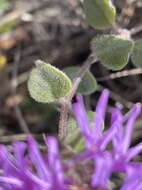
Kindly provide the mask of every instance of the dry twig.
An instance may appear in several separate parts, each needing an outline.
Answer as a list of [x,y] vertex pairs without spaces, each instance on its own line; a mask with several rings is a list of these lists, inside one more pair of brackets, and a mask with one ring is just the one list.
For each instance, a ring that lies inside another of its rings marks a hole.
[[[17,91],[17,78],[18,66],[20,59],[20,51],[19,48],[15,55],[15,60],[14,58],[15,62],[14,60],[15,66],[14,64],[12,75],[13,75],[13,79],[11,84],[12,90],[11,88],[13,96],[16,95]],[[25,120],[24,119],[21,111],[18,105],[16,105],[18,104],[14,105],[14,110],[18,121],[22,131],[25,133],[30,133],[30,131],[27,125]]]

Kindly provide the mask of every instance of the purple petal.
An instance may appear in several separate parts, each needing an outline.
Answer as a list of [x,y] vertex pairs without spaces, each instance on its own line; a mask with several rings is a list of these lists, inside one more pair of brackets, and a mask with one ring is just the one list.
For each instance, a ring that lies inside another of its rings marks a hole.
[[112,172],[112,159],[111,155],[106,152],[102,155],[100,154],[96,155],[95,160],[95,171],[92,177],[92,186],[95,187],[99,187],[105,189],[107,189],[108,185],[108,181],[110,176]]
[[102,134],[104,119],[107,105],[108,101],[109,92],[106,88],[102,93],[97,104],[96,110],[95,112],[94,123],[95,127],[94,125],[94,131],[93,133],[95,141],[98,141],[98,138],[100,138]]
[[134,125],[134,123],[139,114],[140,114],[141,110],[141,105],[139,104],[135,104],[133,107],[133,113],[129,119],[128,120],[126,126],[125,134],[122,147],[121,146],[122,150],[122,152],[124,155],[127,151],[129,147],[131,142],[131,138]]
[[116,133],[116,126],[114,127],[113,125],[111,128],[104,133],[101,141],[100,150],[105,150],[105,149],[108,144],[113,138]]
[[24,154],[25,154],[25,149],[26,151],[27,145],[25,143],[21,142],[14,142],[13,145],[13,147],[16,159],[15,160],[16,164],[19,169],[25,170],[27,166]]
[[64,179],[62,165],[60,161],[59,151],[58,149],[58,145],[57,141],[55,137],[48,137],[47,139],[48,151],[48,155],[49,167],[53,175],[52,179],[53,181],[53,185],[54,183],[58,183],[58,184],[61,189],[62,186],[64,190]]
[[46,190],[49,188],[50,190],[51,184],[49,182],[41,179],[37,176],[32,173],[33,172],[27,171],[26,173],[29,178],[36,184],[36,187],[40,188],[44,188]]
[[32,162],[36,168],[38,174],[41,178],[47,180],[48,182],[49,178],[49,175],[48,168],[44,161],[42,156],[39,150],[38,145],[34,139],[32,138],[34,137],[29,136],[31,137],[28,137],[29,153],[30,159],[31,157]]
[[138,166],[130,165],[128,165],[127,170],[126,178],[125,181],[120,190],[141,190],[142,186],[142,165],[140,164],[136,165]]
[[127,157],[126,156],[127,161],[131,160],[132,158],[139,154],[142,150],[142,143],[139,143],[139,144],[134,147],[133,147],[128,150]]
[[69,162],[69,164],[72,163],[70,164],[75,163],[82,161],[94,158],[94,157],[96,153],[94,149],[94,151],[92,150],[93,151],[89,150],[85,150],[85,151],[78,154],[72,158]]
[[74,103],[72,107],[77,121],[77,123],[81,131],[84,136],[86,145],[87,147],[91,147],[90,146],[93,142],[93,140],[91,136],[92,136],[90,128],[90,124],[88,118],[84,105],[82,96],[80,95],[78,95],[77,98],[77,103]]
[[117,108],[112,109],[110,110],[112,114],[112,127],[115,128],[116,132],[115,130],[115,134],[112,139],[113,146],[116,153],[118,153],[120,150],[120,143],[122,142],[123,136],[123,126],[122,128],[123,117],[119,109]]
[[4,183],[14,185],[16,187],[22,188],[21,187],[23,186],[23,182],[20,180],[16,178],[12,177],[8,177],[0,176],[0,183]]

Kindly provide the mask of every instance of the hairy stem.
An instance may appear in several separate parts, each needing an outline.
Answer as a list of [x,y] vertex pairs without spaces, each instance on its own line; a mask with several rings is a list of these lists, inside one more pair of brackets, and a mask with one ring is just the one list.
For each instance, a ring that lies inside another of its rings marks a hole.
[[62,138],[66,135],[66,127],[64,126],[67,126],[68,114],[68,104],[66,102],[62,101],[60,113],[59,128],[59,133],[58,131],[59,136],[58,134],[59,138],[63,139]]
[[61,139],[65,136],[66,132],[67,123],[68,117],[68,109],[71,104],[71,101],[76,92],[77,89],[83,77],[87,70],[88,71],[90,69],[91,65],[97,61],[97,60],[96,56],[92,55],[90,55],[87,59],[82,66],[80,70],[77,74],[74,80],[73,81],[72,89],[70,91],[67,96],[60,101],[61,105],[60,117],[59,126],[59,136]]
[[72,88],[67,96],[68,102],[71,102],[72,99],[75,94],[78,87],[83,77],[86,72],[87,71],[88,71],[93,63],[97,61],[97,59],[94,55],[90,55],[87,59],[82,66],[80,70],[77,74],[74,80],[73,79],[73,83]]
[[[97,57],[96,56],[91,54],[87,59],[82,66],[80,70],[77,74],[73,82],[72,88],[68,94],[65,98],[62,98],[63,101],[60,102],[61,104],[60,120],[59,123],[59,137],[62,138],[65,136],[65,130],[67,126],[68,114],[68,109],[71,104],[71,101],[76,92],[77,89],[86,71],[88,71],[92,64],[97,61]],[[129,39],[131,38],[131,34],[128,30],[122,29],[119,25],[115,24],[113,26],[114,31],[118,33],[122,38]]]

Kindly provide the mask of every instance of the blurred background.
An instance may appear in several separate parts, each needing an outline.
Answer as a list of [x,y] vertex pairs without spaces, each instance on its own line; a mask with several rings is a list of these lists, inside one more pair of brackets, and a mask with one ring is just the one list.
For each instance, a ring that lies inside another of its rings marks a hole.
[[[57,126],[59,117],[58,108],[53,104],[41,104],[34,101],[29,95],[27,88],[27,79],[30,71],[34,66],[35,60],[40,59],[50,63],[61,69],[62,69],[68,66],[82,64],[89,54],[90,52],[90,41],[95,35],[105,33],[112,33],[111,29],[104,31],[95,30],[88,26],[85,22],[81,0],[8,0],[0,0],[0,143],[7,143],[12,140],[12,138],[25,138],[21,135],[28,133],[37,134],[37,136],[42,133],[57,133]],[[95,107],[96,101],[100,91],[104,88],[108,88],[111,93],[111,104],[118,102],[122,104],[125,111],[135,102],[142,102],[142,78],[141,74],[131,76],[128,71],[128,76],[124,77],[119,74],[114,79],[110,79],[111,72],[98,63],[92,66],[91,70],[97,79],[99,84],[98,91],[93,94],[89,97],[85,97],[86,101],[93,108]],[[113,2],[117,10],[117,23],[122,27],[132,31],[134,40],[138,40],[142,38],[142,0],[114,0]],[[142,133],[142,122],[140,117],[136,124],[136,136]],[[123,70],[130,70],[135,68],[132,64],[130,59],[130,63]],[[138,140],[142,140],[140,135]],[[15,137],[11,137],[11,135],[16,135]]]

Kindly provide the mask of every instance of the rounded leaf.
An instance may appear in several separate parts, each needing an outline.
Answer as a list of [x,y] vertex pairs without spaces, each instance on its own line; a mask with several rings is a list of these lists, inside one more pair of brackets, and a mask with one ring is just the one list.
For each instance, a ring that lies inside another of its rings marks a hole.
[[92,42],[92,52],[94,52],[103,65],[109,69],[114,70],[119,70],[123,68],[128,62],[129,56],[133,49],[133,41],[129,40],[122,39],[121,37],[113,35],[103,35],[96,37]]
[[[72,117],[69,117],[67,128],[67,134],[64,140],[64,143],[69,144],[72,148],[78,152],[80,152],[85,149],[84,139],[80,131],[80,129],[77,125],[77,124],[76,120]],[[94,120],[95,112],[91,111],[87,111],[88,118],[90,123],[90,128],[93,128],[94,126]]]
[[44,103],[54,102],[55,101],[62,97],[66,96],[67,94],[70,90],[72,86],[70,79],[61,71],[55,67],[42,61],[38,60],[37,62],[36,60],[36,68],[33,69],[30,74],[28,82],[28,87],[30,94],[36,101]]
[[86,17],[88,24],[97,29],[105,29],[107,27],[111,26],[115,21],[116,10],[115,9],[110,0],[84,0],[84,9]]
[[[78,88],[77,91],[78,92],[84,95],[88,95],[92,93],[96,90],[97,86],[97,83],[95,78],[92,74],[91,72],[87,71],[83,77],[81,82],[80,83]],[[79,72],[80,68],[79,66],[70,66],[72,67],[68,67],[63,70],[72,81],[76,76],[77,73]]]
[[134,50],[133,50],[131,58],[134,65],[138,67],[142,68],[142,40],[137,42],[136,42],[134,46]]

